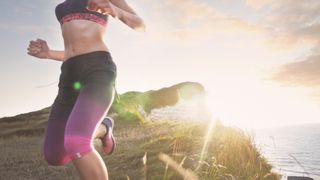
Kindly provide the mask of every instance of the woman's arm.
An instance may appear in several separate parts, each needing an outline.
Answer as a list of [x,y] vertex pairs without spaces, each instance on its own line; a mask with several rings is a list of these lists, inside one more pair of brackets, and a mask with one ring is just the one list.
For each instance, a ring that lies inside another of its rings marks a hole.
[[131,7],[127,4],[125,0],[110,0],[110,1],[115,7],[119,13],[119,17],[118,17],[122,22],[126,24],[130,27],[136,30],[145,31],[145,25],[143,21]]
[[28,54],[35,57],[42,59],[51,59],[59,61],[63,61],[64,59],[64,51],[62,51],[50,50],[47,44],[47,42],[41,39],[37,39],[36,41],[30,41],[30,42],[29,46],[27,50],[28,50]]
[[94,11],[100,12],[104,14],[108,14],[115,18],[117,18],[130,27],[138,31],[145,31],[145,26],[143,21],[134,11],[126,2],[125,0],[89,0],[88,5],[88,9]]
[[52,50],[50,50],[48,54],[48,58],[46,59],[50,59],[60,61],[64,61],[64,51]]

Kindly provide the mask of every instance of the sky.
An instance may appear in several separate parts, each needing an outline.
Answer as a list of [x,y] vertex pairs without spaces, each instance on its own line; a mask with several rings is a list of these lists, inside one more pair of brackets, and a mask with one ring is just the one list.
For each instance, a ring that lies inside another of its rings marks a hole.
[[[164,0],[160,1],[152,0],[126,0],[146,23],[146,32],[138,32],[131,29],[116,19],[109,18],[105,41],[118,68],[117,89],[119,93],[133,90],[138,91],[145,91],[169,86],[186,81],[193,81],[202,83],[209,95],[209,103],[212,114],[226,124],[244,127],[269,127],[308,123],[320,123],[320,0]],[[1,93],[0,98],[0,117],[9,116],[41,109],[51,105],[56,95],[61,62],[51,60],[37,59],[27,54],[27,48],[30,40],[40,38],[46,40],[50,48],[54,50],[63,50],[64,46],[59,24],[54,13],[55,6],[63,0],[35,0],[25,1],[11,0],[0,2],[1,63],[0,72]]]

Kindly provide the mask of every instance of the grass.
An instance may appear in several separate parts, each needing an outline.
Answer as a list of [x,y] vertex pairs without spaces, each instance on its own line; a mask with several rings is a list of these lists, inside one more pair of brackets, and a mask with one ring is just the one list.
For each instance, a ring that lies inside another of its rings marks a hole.
[[[213,129],[208,146],[208,151],[200,162],[200,156],[206,133],[207,126],[204,124],[190,124],[178,122],[164,121],[142,123],[131,121],[117,120],[114,131],[118,144],[117,148],[113,155],[109,156],[103,155],[99,141],[95,139],[95,145],[105,161],[109,171],[110,179],[132,179],[134,180],[139,179],[158,180],[185,179],[177,169],[192,173],[201,180],[212,179],[279,179],[278,175],[271,172],[271,167],[267,162],[260,154],[255,147],[251,137],[239,129],[226,127],[216,124]],[[43,141],[43,135],[39,136],[37,134],[30,136],[13,136],[0,139],[0,173],[0,179],[76,179],[77,175],[75,170],[71,163],[63,167],[58,167],[48,166],[44,160],[41,153],[41,149]],[[161,153],[177,164],[179,164],[179,167],[174,167],[159,157]]]
[[[173,123],[174,130],[165,135],[154,138],[150,141],[144,144],[147,152],[152,156],[158,153],[155,149],[160,149],[176,162],[183,168],[195,174],[200,179],[255,179],[279,179],[280,177],[276,174],[271,172],[271,168],[272,168],[257,150],[251,137],[240,129],[231,128],[222,126],[218,123],[213,126],[212,133],[210,134],[207,151],[202,158],[201,156],[201,152],[208,127],[204,124],[189,124]],[[148,165],[152,175],[157,179],[179,179],[179,176],[176,170],[172,169],[166,170],[166,166],[158,164],[156,158],[152,157]],[[162,169],[162,173],[156,173],[159,168]],[[165,149],[161,149],[164,147],[168,147]]]

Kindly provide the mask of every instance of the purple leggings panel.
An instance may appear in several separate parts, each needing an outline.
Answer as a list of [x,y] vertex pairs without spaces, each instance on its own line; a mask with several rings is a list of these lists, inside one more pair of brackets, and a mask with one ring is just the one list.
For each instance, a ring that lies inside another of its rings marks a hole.
[[63,165],[75,159],[83,156],[93,150],[93,137],[96,130],[106,115],[112,103],[114,96],[114,83],[116,76],[116,67],[109,53],[102,51],[96,51],[71,58],[64,62],[61,67],[61,73],[59,83],[59,89],[58,94],[51,108],[49,116],[48,123],[45,133],[45,138],[43,150],[44,156],[48,163],[52,165]]

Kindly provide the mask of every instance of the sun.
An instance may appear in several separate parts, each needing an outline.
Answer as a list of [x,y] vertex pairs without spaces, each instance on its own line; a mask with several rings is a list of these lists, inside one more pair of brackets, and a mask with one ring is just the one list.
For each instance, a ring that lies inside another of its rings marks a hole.
[[[232,81],[228,79],[230,83],[217,84],[209,83],[205,84],[207,91],[207,96],[208,106],[213,118],[219,118],[223,125],[230,126],[234,126],[245,129],[252,129],[276,127],[302,123],[303,119],[305,124],[309,120],[309,122],[316,121],[319,116],[319,107],[313,99],[308,95],[308,91],[306,89],[294,87],[284,87],[275,85],[274,83],[263,80],[247,79],[236,79]],[[228,80],[220,80],[226,82]]]

